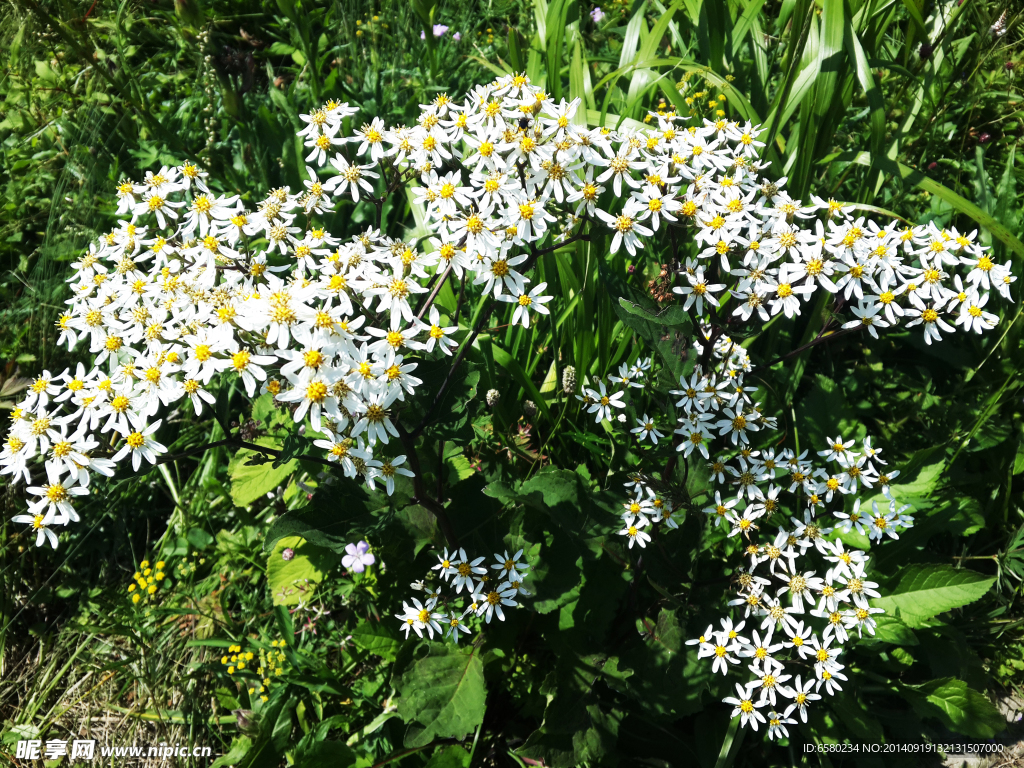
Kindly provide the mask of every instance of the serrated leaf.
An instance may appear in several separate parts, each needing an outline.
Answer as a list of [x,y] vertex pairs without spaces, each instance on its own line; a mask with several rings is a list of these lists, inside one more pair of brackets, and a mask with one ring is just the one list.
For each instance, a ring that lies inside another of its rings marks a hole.
[[981,693],[971,688],[962,680],[950,677],[933,680],[917,686],[901,685],[901,692],[919,714],[926,717],[936,717],[952,730],[976,738],[989,739],[1006,726],[1005,718],[993,704]]
[[431,642],[426,646],[428,654],[412,662],[394,684],[400,695],[397,711],[404,721],[412,726],[406,735],[405,743],[407,747],[423,746],[438,738],[464,739],[482,723],[486,706],[486,688],[481,661],[473,648],[459,648],[455,645]]
[[621,298],[612,305],[615,313],[625,326],[633,330],[648,346],[657,350],[674,381],[686,372],[690,361],[688,356],[691,339],[691,325],[680,307],[670,307],[660,312],[652,312],[626,298]]
[[449,485],[453,485],[458,482],[469,478],[476,474],[476,470],[472,466],[467,458],[463,455],[459,454],[445,459],[449,469],[449,476],[448,481]]
[[897,588],[891,593],[873,601],[874,605],[892,613],[899,612],[898,617],[909,627],[920,627],[929,619],[947,611],[966,605],[979,599],[991,588],[996,579],[967,569],[956,569],[949,565],[911,565],[903,571]]

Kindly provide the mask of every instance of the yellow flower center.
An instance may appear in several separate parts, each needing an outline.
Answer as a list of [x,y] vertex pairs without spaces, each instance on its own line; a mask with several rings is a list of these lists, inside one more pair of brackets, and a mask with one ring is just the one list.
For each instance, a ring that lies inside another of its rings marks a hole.
[[309,384],[306,389],[306,398],[312,402],[319,404],[325,400],[328,392],[328,389],[325,383],[318,381],[314,381]]
[[67,489],[60,483],[46,486],[46,496],[49,501],[55,503],[61,502],[67,500],[69,496]]

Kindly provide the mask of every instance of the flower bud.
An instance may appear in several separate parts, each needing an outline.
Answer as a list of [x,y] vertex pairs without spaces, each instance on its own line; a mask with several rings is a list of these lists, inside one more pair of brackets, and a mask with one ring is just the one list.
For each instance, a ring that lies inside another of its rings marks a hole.
[[285,561],[289,561],[293,559],[295,555],[294,549],[290,548],[287,548],[282,551],[282,559]]
[[524,403],[524,414],[527,419],[533,419],[536,415],[537,411],[537,407],[533,400],[526,400]]
[[487,405],[492,408],[496,406],[500,399],[500,394],[497,389],[492,388],[487,391],[485,398]]
[[562,374],[562,389],[565,394],[571,394],[575,391],[576,385],[576,371],[575,367],[570,365],[565,367]]

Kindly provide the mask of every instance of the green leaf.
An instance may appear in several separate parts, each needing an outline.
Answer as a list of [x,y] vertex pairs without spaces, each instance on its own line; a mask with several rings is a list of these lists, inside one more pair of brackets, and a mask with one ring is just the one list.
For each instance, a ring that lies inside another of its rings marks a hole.
[[211,764],[210,768],[223,768],[239,764],[242,759],[245,758],[252,746],[252,740],[247,736],[235,736],[231,744],[229,751],[222,755]]
[[359,648],[379,656],[390,662],[395,661],[398,650],[402,643],[397,631],[393,629],[392,624],[370,619],[363,619],[350,633],[354,644]]
[[623,714],[618,710],[602,706],[593,689],[599,676],[622,677],[616,657],[596,656],[580,657],[570,652],[560,656],[554,670],[545,677],[539,691],[547,700],[542,724],[517,751],[519,756],[539,761],[552,768],[569,768],[583,764],[605,764],[602,758],[615,747]]
[[674,382],[687,370],[690,361],[688,357],[691,338],[691,327],[689,319],[679,306],[669,307],[660,311],[645,308],[640,304],[621,296],[612,306],[616,314],[623,324],[634,331],[649,347],[655,349],[666,365]]
[[949,565],[924,565],[910,565],[902,571],[900,581],[896,589],[888,595],[874,599],[873,604],[891,613],[898,611],[899,618],[909,627],[919,627],[932,618],[942,613],[968,604],[981,598],[995,582],[995,577],[988,577],[967,569],[957,569]]
[[[229,464],[229,475],[231,479],[231,497],[236,506],[245,507],[266,494],[275,490],[293,473],[299,464],[295,459],[274,467],[274,462],[248,463],[255,459],[260,462],[260,454],[249,449],[240,449]],[[271,447],[272,441],[266,438],[261,438],[256,442]]]
[[874,636],[865,636],[865,640],[872,640],[897,645],[905,645],[909,646],[918,645],[918,640],[911,629],[899,619],[893,616],[882,614],[875,616],[876,627]]
[[801,449],[808,448],[815,450],[820,446],[825,444],[826,439],[833,433],[847,434],[855,431],[855,415],[840,385],[833,380],[821,374],[815,374],[813,385],[808,393],[800,399],[796,409],[797,414],[796,425],[800,439]]
[[920,685],[900,685],[901,692],[919,714],[925,717],[936,717],[952,730],[975,738],[988,739],[1005,728],[1006,722],[1004,717],[994,705],[981,693],[969,687],[966,682],[949,676]]
[[406,734],[405,743],[407,747],[423,746],[438,738],[464,739],[482,723],[486,705],[486,690],[482,663],[473,648],[460,648],[452,644],[432,642],[420,647],[427,650],[426,655],[413,661],[393,684],[400,694],[397,711],[404,721],[412,726]]
[[[469,403],[478,395],[478,386],[481,374],[476,365],[466,360],[455,372],[443,396],[434,408],[430,428],[433,437],[466,441],[473,432],[468,424],[469,415],[468,410]],[[421,363],[417,369],[417,376],[423,380],[423,389],[436,397],[452,368],[449,359]]]
[[356,763],[356,754],[343,742],[331,740],[324,740],[322,735],[315,731],[311,731],[299,741],[292,755],[296,765],[300,765],[304,768],[346,768]]
[[[634,673],[626,683],[626,689],[650,715],[659,720],[674,720],[702,709],[701,697],[711,678],[710,668],[696,658],[696,651],[686,648],[683,630],[675,610],[662,609],[655,624],[646,627],[638,623],[638,629],[650,631],[644,643],[622,656],[622,665],[633,669]],[[680,685],[680,680],[686,680],[686,685]]]
[[830,699],[830,706],[844,725],[852,734],[865,741],[878,744],[884,742],[884,731],[882,725],[877,718],[873,716],[868,708],[858,700],[852,691],[846,691]]
[[688,328],[690,324],[689,316],[681,305],[673,305],[656,312],[651,311],[630,301],[624,297],[619,297],[619,304],[628,313],[642,318],[650,322],[670,327],[684,326]]
[[447,746],[438,747],[424,768],[469,768],[470,762],[470,756],[468,752],[459,745],[451,745]]
[[467,458],[461,454],[448,457],[445,461],[449,469],[449,474],[448,481],[449,485],[453,485],[462,480],[468,479],[476,474],[476,470],[472,466]]
[[928,33],[921,13],[921,9],[917,0],[903,0],[903,5],[906,8],[918,31],[922,36],[927,37]]
[[635,10],[625,30],[618,66],[623,67],[633,62],[639,48],[641,37],[641,26],[646,31],[645,11],[647,2],[645,1]]
[[[308,600],[315,588],[324,578],[327,572],[339,563],[338,556],[329,550],[314,545],[297,536],[283,538],[278,541],[269,555],[267,569],[268,583],[274,605],[295,605]],[[284,549],[293,549],[293,557],[286,561],[283,556]]]
[[347,543],[347,534],[354,520],[367,512],[367,494],[363,488],[348,478],[341,478],[331,485],[322,485],[315,493],[310,503],[302,509],[288,512],[275,519],[266,534],[263,546],[264,551],[270,551],[282,537],[299,536],[314,545],[341,552]]
[[852,25],[847,25],[845,31],[844,44],[850,59],[854,63],[858,81],[865,92],[868,100],[870,110],[870,148],[873,155],[878,156],[884,154],[885,128],[885,102],[883,96],[874,79],[874,75],[862,45]]

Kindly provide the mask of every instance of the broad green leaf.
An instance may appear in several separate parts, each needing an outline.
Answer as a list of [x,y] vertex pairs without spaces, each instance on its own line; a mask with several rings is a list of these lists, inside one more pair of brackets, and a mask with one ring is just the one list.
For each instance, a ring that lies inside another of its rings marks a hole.
[[644,309],[636,303],[625,298],[621,298],[613,306],[614,311],[624,325],[633,330],[647,345],[657,351],[668,369],[674,382],[686,371],[690,364],[691,325],[679,306],[671,307],[660,313]]
[[874,636],[865,635],[864,640],[874,640],[895,645],[904,645],[909,646],[918,645],[918,640],[911,629],[898,618],[885,614],[880,614],[874,617],[876,624]]
[[469,768],[470,762],[470,754],[459,745],[439,746],[424,768]]
[[518,491],[519,498],[544,512],[559,526],[572,533],[583,534],[587,528],[590,515],[590,504],[585,492],[581,487],[580,475],[569,470],[547,467],[521,485]]
[[884,742],[884,732],[882,724],[871,712],[869,708],[859,701],[853,691],[847,690],[830,699],[829,705],[852,734],[868,742],[877,744]]
[[627,690],[651,716],[659,720],[674,720],[702,709],[701,698],[711,678],[710,668],[696,658],[696,652],[685,645],[685,638],[676,610],[661,609],[656,623],[645,626],[638,622],[638,629],[650,632],[642,644],[622,656],[622,665],[633,669],[634,673],[625,684]]
[[338,741],[325,739],[326,733],[318,733],[319,729],[315,729],[301,739],[292,753],[296,765],[300,765],[304,768],[347,768],[356,764],[356,755],[345,743]]
[[901,692],[919,714],[926,717],[936,717],[952,730],[975,738],[988,739],[1005,728],[1006,720],[996,707],[981,693],[969,687],[963,680],[949,677],[930,681],[921,685],[900,685]]
[[363,619],[350,633],[353,642],[356,646],[373,654],[380,656],[389,662],[393,662],[402,643],[397,630],[393,626],[393,622],[384,622],[372,619]]
[[909,627],[921,627],[931,618],[947,611],[966,605],[979,599],[991,588],[996,579],[967,569],[957,569],[949,565],[923,565],[910,565],[903,570],[898,586],[890,593],[874,600],[874,605],[892,613],[899,612],[898,617]]
[[348,478],[339,478],[332,484],[319,487],[308,505],[298,510],[290,511],[276,518],[266,533],[263,547],[264,551],[270,551],[281,538],[291,536],[300,536],[312,544],[341,553],[347,542],[346,535],[354,520],[367,512],[367,494],[363,488]]
[[547,700],[542,724],[516,752],[521,757],[539,761],[552,768],[573,768],[581,764],[603,764],[602,759],[615,747],[623,713],[600,702],[594,691],[594,684],[600,676],[611,684],[613,678],[623,678],[615,657],[597,656],[583,657],[568,651],[560,656],[555,667],[545,678],[539,691]]
[[445,461],[449,469],[449,476],[448,481],[449,485],[453,485],[458,482],[469,478],[475,475],[476,471],[465,456],[461,454],[448,457]]
[[799,435],[801,450],[806,449],[819,450],[826,445],[827,438],[835,433],[859,437],[863,437],[863,427],[857,424],[855,415],[840,385],[823,374],[815,374],[813,385],[808,393],[799,400],[796,410],[797,415],[795,424]]
[[486,689],[482,664],[474,648],[461,648],[451,643],[432,642],[424,646],[427,653],[412,662],[394,684],[400,695],[397,712],[410,727],[404,743],[409,747],[423,746],[438,738],[464,739],[482,723],[486,706]]
[[[267,564],[267,577],[272,599],[274,605],[294,605],[308,601],[316,587],[325,577],[328,571],[339,563],[339,556],[329,550],[314,545],[297,536],[281,538],[269,554]],[[286,549],[292,549],[292,558],[286,560],[283,555]]]
[[248,754],[252,745],[252,741],[250,737],[242,735],[238,735],[233,739],[229,750],[211,763],[210,768],[223,768],[239,764]]
[[650,311],[641,306],[630,301],[623,297],[619,297],[619,304],[627,312],[650,322],[670,327],[683,326],[688,328],[691,324],[690,317],[684,309],[678,304],[670,306],[662,310],[655,312]]
[[[260,455],[256,452],[248,449],[240,449],[229,465],[229,474],[231,481],[231,497],[236,506],[245,507],[264,495],[277,489],[297,468],[298,462],[294,459],[277,466],[272,462],[253,464],[247,463]],[[272,443],[269,439],[261,438],[257,442],[271,448]]]
[[[430,426],[431,436],[447,439],[467,440],[472,431],[468,424],[468,408],[471,401],[476,398],[481,374],[475,363],[465,361],[456,369],[443,395],[433,408]],[[420,407],[425,408],[437,395],[451,371],[451,361],[447,358],[443,360],[427,361],[419,364],[416,374],[423,382],[422,388],[425,393],[429,393]]]

